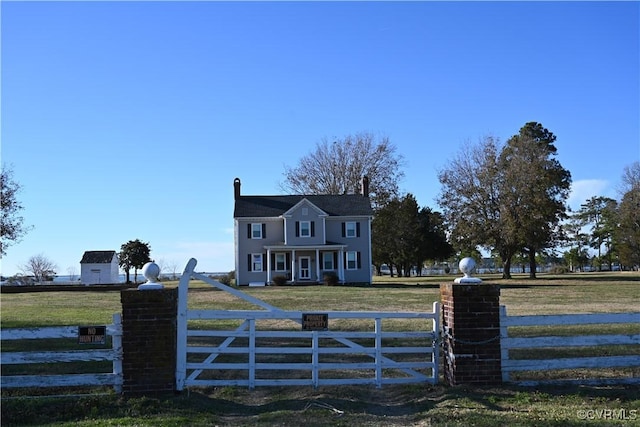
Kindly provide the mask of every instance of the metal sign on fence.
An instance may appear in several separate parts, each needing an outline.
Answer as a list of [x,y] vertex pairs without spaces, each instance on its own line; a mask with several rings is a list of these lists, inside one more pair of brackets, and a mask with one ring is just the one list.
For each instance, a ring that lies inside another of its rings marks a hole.
[[106,326],[78,326],[78,344],[106,344]]

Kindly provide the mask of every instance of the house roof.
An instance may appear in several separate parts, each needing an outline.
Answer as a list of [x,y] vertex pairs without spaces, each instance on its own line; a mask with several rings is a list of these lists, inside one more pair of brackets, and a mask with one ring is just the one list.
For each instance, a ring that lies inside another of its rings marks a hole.
[[320,209],[330,216],[369,216],[373,214],[369,198],[358,194],[351,194],[347,195],[291,195],[269,196],[240,196],[235,199],[234,218],[245,217],[278,217],[282,215],[304,199],[306,199]]
[[80,262],[81,264],[86,263],[96,264],[101,263],[111,263],[113,256],[117,253],[113,250],[106,251],[85,251],[85,252]]

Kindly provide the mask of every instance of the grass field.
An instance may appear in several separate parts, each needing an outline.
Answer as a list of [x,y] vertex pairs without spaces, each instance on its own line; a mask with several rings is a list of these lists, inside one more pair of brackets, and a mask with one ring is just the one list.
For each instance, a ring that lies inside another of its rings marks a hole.
[[[640,425],[640,391],[633,387],[615,386],[600,387],[572,386],[535,389],[509,386],[487,388],[416,385],[382,387],[354,386],[312,388],[308,387],[272,387],[253,390],[229,387],[192,390],[178,395],[132,398],[124,398],[109,391],[92,394],[86,390],[55,390],[56,397],[19,397],[20,392],[2,391],[2,425],[100,426],[275,425],[370,425],[461,426],[474,425],[519,426]],[[508,281],[490,276],[481,276],[486,283],[501,284],[501,303],[507,306],[509,314],[543,314],[640,311],[640,273],[615,272],[555,275],[541,275],[537,281],[518,276]],[[394,278],[385,277],[376,278],[372,287],[349,287],[335,286],[242,288],[248,293],[282,309],[293,310],[328,310],[421,311],[430,310],[433,302],[439,299],[439,284],[452,281],[452,277]],[[110,323],[112,314],[120,311],[120,292],[48,292],[41,293],[3,294],[0,301],[1,328]],[[252,308],[245,303],[203,284],[193,283],[189,294],[191,308],[241,309]],[[561,327],[549,332],[555,335],[585,333],[584,328]],[[640,333],[640,323],[621,326],[615,333]],[[69,392],[83,394],[73,397],[59,395]],[[638,370],[621,374],[640,376]],[[592,326],[588,333],[598,333]],[[3,350],[10,348],[3,342]]]

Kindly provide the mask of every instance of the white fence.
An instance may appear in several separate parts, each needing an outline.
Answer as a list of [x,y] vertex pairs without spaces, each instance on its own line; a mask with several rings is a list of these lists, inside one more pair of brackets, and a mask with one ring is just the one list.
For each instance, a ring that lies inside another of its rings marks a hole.
[[[303,330],[303,312],[281,310],[249,295],[194,272],[196,261],[191,259],[180,281],[178,311],[178,344],[176,381],[178,390],[191,386],[245,386],[252,388],[259,386],[306,385],[374,384],[379,387],[384,384],[421,382],[436,383],[438,379],[438,340],[440,303],[433,303],[433,312],[419,313],[357,312],[330,311],[311,314],[326,322],[326,330]],[[198,279],[256,305],[264,310],[187,310],[188,287],[190,278]],[[383,331],[383,323],[392,319],[424,320],[426,327],[422,330],[409,332]],[[188,322],[197,320],[222,321],[236,320],[241,324],[231,330],[188,328]],[[337,319],[367,319],[372,323],[368,330],[333,330],[332,326]],[[278,328],[257,327],[258,322],[267,326],[271,321],[280,321]],[[283,320],[293,327],[282,327]],[[340,374],[327,374],[336,371]]]
[[[637,324],[640,328],[640,313],[590,314],[507,316],[505,307],[501,306],[500,320],[501,332],[502,368],[504,382],[510,382],[510,373],[518,371],[539,371],[584,368],[588,369],[626,367],[640,368],[640,356],[637,352],[631,355],[535,359],[510,359],[509,351],[515,349],[533,349],[567,347],[586,347],[620,345],[640,345],[640,333],[624,334],[561,336],[509,337],[508,327],[528,327],[606,324]],[[630,378],[595,379],[581,379],[572,381],[582,384],[604,384],[608,383],[625,384],[640,384],[640,377],[628,377]],[[541,383],[568,382],[572,380],[551,380],[547,381],[517,381],[524,385],[535,385]]]
[[[113,324],[106,326],[106,334],[112,336],[112,349],[95,349],[60,351],[53,351],[1,352],[1,365],[42,364],[77,362],[89,362],[112,361],[112,373],[65,374],[55,375],[7,375],[1,377],[2,388],[53,387],[84,386],[113,386],[116,392],[120,392],[122,388],[122,335],[121,314],[113,314]],[[78,338],[79,334],[78,326],[66,326],[62,327],[51,327],[16,329],[8,329],[2,330],[1,340],[25,340]]]

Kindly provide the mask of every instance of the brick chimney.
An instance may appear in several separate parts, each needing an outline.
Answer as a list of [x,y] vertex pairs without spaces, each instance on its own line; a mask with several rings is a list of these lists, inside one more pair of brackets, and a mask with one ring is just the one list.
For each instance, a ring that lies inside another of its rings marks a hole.
[[241,186],[241,182],[239,178],[235,178],[234,181],[234,200],[235,200],[239,199],[240,195]]
[[367,176],[366,175],[362,177],[361,184],[361,192],[363,196],[368,197],[369,197],[369,180]]

